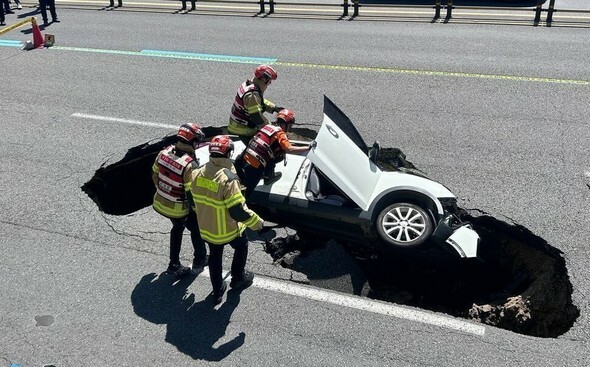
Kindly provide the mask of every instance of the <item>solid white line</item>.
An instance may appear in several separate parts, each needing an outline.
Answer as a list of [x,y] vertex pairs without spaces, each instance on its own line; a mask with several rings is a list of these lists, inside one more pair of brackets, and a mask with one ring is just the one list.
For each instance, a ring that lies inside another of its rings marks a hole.
[[154,127],[175,129],[179,127],[175,125],[164,124],[134,120],[103,116],[89,114],[79,113],[74,113],[70,116],[75,117],[102,121],[120,123],[132,124],[136,125]]
[[[408,308],[356,296],[343,294],[339,293],[284,281],[280,281],[256,275],[253,285],[255,287],[285,294],[322,302],[394,317],[422,323],[455,330],[479,336],[485,336],[485,327],[471,322],[458,320],[448,317],[435,315],[427,312],[415,310]],[[205,267],[200,275],[209,277],[208,267]],[[229,274],[224,271],[223,277],[226,278]]]
[[[436,326],[448,328],[480,336],[485,335],[485,327],[474,323],[456,320],[449,317],[445,317],[369,299],[329,291],[288,282],[274,280],[266,277],[257,276],[254,280],[253,286],[263,289],[317,301],[351,308],[404,319]],[[87,114],[79,113],[73,113],[72,117],[82,118],[102,121],[141,125],[142,126],[169,128],[176,129],[178,126],[134,120]],[[208,267],[205,268],[201,274],[206,277],[209,277]],[[224,272],[224,278],[228,276],[228,272]]]

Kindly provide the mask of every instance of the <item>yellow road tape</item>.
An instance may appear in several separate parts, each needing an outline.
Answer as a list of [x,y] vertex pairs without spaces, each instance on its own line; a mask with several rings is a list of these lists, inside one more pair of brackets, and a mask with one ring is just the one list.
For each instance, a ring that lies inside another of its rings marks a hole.
[[32,21],[33,17],[27,19],[25,19],[19,22],[2,29],[1,31],[0,29],[0,35],[8,32],[12,30],[22,26]]

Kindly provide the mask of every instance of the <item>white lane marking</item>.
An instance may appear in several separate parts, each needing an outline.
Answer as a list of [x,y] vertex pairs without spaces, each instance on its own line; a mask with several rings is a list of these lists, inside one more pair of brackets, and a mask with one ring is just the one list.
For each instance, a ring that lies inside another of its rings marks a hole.
[[[343,294],[335,292],[289,282],[285,281],[280,281],[256,275],[253,285],[255,287],[285,294],[360,310],[408,320],[451,329],[479,336],[485,336],[485,327],[471,322],[457,320],[449,317],[439,316],[426,312],[412,309],[356,296]],[[209,277],[209,272],[208,267],[205,267],[200,275]],[[223,278],[228,277],[228,272],[224,271]]]
[[164,124],[134,120],[103,116],[97,115],[88,114],[80,113],[74,113],[70,116],[74,117],[88,119],[118,123],[134,124],[135,125],[154,127],[165,128],[176,129],[179,127],[175,125]]
[[[369,299],[343,294],[302,285],[275,280],[257,275],[254,281],[253,286],[263,289],[308,299],[337,305],[384,315],[410,320],[440,327],[444,327],[480,336],[485,335],[485,327],[474,323],[456,320],[448,317],[439,316],[425,312],[411,309]],[[83,118],[111,122],[116,122],[146,126],[169,128],[177,128],[177,126],[157,123],[78,113],[73,113],[73,117]],[[209,278],[208,267],[205,267],[201,274]],[[228,272],[224,272],[223,278],[228,277]]]

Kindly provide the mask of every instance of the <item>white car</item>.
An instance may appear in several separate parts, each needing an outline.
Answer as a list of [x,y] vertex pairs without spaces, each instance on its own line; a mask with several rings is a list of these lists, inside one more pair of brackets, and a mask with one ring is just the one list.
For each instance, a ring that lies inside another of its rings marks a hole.
[[[270,185],[265,185],[261,181],[249,199],[248,206],[256,211],[261,217],[309,234],[332,238],[357,245],[367,245],[380,249],[384,247],[413,248],[422,244],[430,238],[450,246],[463,258],[476,258],[480,238],[468,223],[462,223],[457,216],[456,198],[445,186],[422,176],[399,170],[393,171],[383,171],[376,164],[380,148],[377,142],[369,149],[348,117],[328,98],[324,96],[324,119],[310,151],[300,154],[287,154],[286,162],[277,164],[276,171],[282,173],[281,179]],[[208,148],[204,146],[196,151],[202,165],[209,160]],[[233,159],[244,149],[244,144],[236,138]],[[292,142],[296,144],[310,144],[301,142]]]

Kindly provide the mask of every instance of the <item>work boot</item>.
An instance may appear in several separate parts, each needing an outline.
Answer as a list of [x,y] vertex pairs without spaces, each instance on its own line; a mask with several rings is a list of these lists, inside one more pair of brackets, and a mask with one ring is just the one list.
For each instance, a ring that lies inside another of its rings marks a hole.
[[221,303],[223,299],[223,295],[224,295],[227,289],[227,282],[223,281],[222,286],[222,287],[219,291],[215,292],[214,290],[213,295],[213,300],[215,305],[217,305]]
[[209,256],[207,255],[205,255],[205,257],[200,259],[194,258],[192,265],[192,269],[193,271],[202,269],[203,268],[208,264],[208,260]]
[[170,263],[165,273],[171,275],[181,276],[187,274],[191,269],[179,263]]
[[264,185],[269,185],[277,181],[282,177],[282,173],[280,172],[274,172],[272,176],[264,177]]
[[254,273],[246,270],[243,273],[242,277],[240,279],[236,279],[236,277],[232,275],[232,279],[230,283],[230,287],[237,290],[242,289],[244,289],[252,285],[254,277]]

